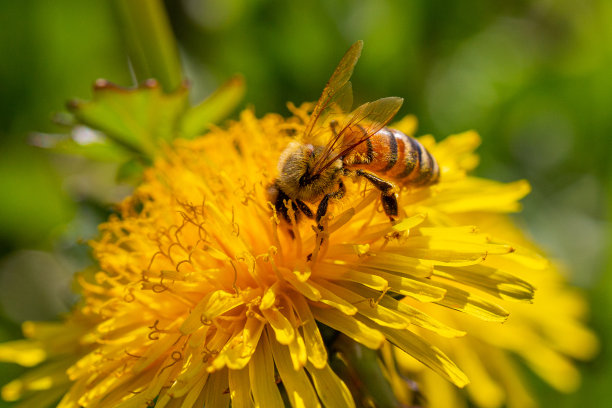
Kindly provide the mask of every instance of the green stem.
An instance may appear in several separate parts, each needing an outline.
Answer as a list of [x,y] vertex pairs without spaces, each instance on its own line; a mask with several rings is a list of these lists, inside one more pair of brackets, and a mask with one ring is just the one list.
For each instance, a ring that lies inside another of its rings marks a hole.
[[161,84],[164,91],[168,93],[178,90],[183,80],[183,76],[176,43],[163,4],[161,0],[115,0],[115,5],[123,30],[129,57],[138,82],[151,78],[157,79]]
[[378,359],[378,352],[367,348],[356,342],[344,335],[340,334],[334,342],[333,345],[335,352],[332,356],[330,363],[334,371],[344,380],[354,397],[358,406],[362,406],[369,405],[364,402],[369,400],[375,406],[381,408],[396,408],[401,406],[399,402],[396,398],[390,385],[382,371]]

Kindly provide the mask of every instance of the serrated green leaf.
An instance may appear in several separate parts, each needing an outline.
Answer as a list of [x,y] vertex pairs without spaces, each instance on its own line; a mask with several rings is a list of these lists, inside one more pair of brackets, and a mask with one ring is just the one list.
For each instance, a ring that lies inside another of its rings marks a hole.
[[122,88],[104,80],[99,80],[95,83],[93,100],[89,101],[74,101],[69,104],[69,108],[79,122],[102,132],[108,137],[123,146],[152,159],[163,142],[172,140],[176,135],[176,126],[178,121],[187,107],[188,99],[188,89],[184,86],[177,91],[166,95],[161,89],[157,81],[152,80],[146,81],[141,87],[130,89]]
[[217,123],[231,113],[237,106],[244,96],[245,90],[245,83],[242,76],[236,75],[226,82],[212,94],[199,104],[193,107],[187,111],[182,119],[180,126],[181,136],[185,138],[193,138],[201,134],[212,124]]

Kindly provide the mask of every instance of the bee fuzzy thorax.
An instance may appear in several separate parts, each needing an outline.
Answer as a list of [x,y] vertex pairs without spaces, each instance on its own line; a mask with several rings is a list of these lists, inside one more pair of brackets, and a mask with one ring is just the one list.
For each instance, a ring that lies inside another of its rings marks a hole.
[[309,202],[317,202],[323,196],[336,188],[336,184],[342,169],[342,163],[340,159],[319,174],[313,175],[312,173],[317,157],[323,152],[323,147],[295,142],[291,142],[283,152],[280,157],[278,163],[278,168],[279,176],[275,183],[278,189],[284,192],[291,199]]

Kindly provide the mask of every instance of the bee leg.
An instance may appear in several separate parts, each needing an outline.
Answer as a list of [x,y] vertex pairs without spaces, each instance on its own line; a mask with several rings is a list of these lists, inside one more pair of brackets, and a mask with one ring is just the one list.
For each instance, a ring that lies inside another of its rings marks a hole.
[[394,184],[375,175],[361,170],[356,170],[355,174],[364,178],[374,185],[377,189],[381,191],[381,199],[384,211],[391,221],[394,221],[394,217],[398,217],[398,207],[397,198],[394,191],[395,187]]
[[[343,182],[340,180],[338,185],[339,187],[337,191],[325,195],[319,204],[315,217],[319,231],[323,231],[323,227],[320,223],[321,218],[327,213],[328,205],[330,199],[339,199],[343,197],[346,192],[346,188]],[[307,255],[307,262],[310,262],[312,258],[312,253]],[[319,245],[323,245],[324,238],[321,238]],[[311,214],[309,218],[312,218],[312,214]],[[306,207],[305,204],[301,203]]]
[[381,196],[382,203],[385,214],[389,217],[390,221],[395,221],[394,217],[398,217],[398,206],[397,199],[395,194],[387,196],[382,193]]
[[327,213],[328,205],[330,199],[341,199],[346,192],[346,188],[343,182],[340,181],[338,190],[331,193],[325,195],[319,204],[316,214],[316,221],[318,225],[319,229],[323,229],[320,223],[321,218]]
[[311,210],[303,201],[299,200],[296,199],[295,202],[300,211],[308,218],[311,219],[313,218],[313,214]]
[[291,200],[289,196],[279,189],[276,190],[277,193],[276,198],[274,201],[274,205],[276,212],[282,216],[287,222],[287,223],[291,224],[292,221],[289,215],[289,212],[286,203],[290,202],[294,213],[295,222],[299,221],[298,220],[298,208],[293,200]]

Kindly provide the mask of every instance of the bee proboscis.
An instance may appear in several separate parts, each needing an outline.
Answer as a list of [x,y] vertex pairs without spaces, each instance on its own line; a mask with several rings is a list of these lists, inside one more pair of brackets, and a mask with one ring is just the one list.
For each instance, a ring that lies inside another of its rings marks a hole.
[[[436,183],[439,178],[439,166],[430,153],[415,139],[395,129],[385,127],[402,105],[404,99],[397,97],[388,97],[364,104],[355,109],[341,125],[335,120],[324,122],[329,114],[346,112],[352,102],[352,89],[349,81],[364,44],[360,40],[350,47],[333,73],[311,114],[300,141],[291,142],[280,156],[278,164],[279,176],[268,188],[268,195],[276,210],[288,222],[297,221],[301,214],[316,221],[320,229],[320,222],[327,212],[330,200],[340,200],[346,193],[343,177],[363,177],[381,192],[381,200],[384,212],[393,221],[398,215],[397,186],[426,186]],[[324,144],[318,140],[326,131],[332,134]],[[315,214],[306,203],[318,204]],[[295,219],[290,218],[289,204]]]

